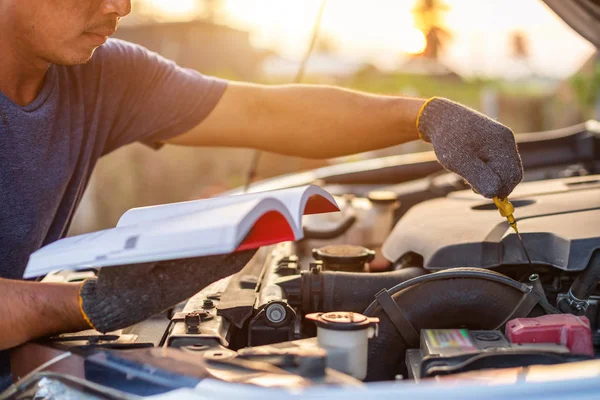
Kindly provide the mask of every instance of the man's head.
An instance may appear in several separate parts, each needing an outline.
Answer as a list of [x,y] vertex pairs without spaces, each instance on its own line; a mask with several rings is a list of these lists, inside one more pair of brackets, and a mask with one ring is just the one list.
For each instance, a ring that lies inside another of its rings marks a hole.
[[131,0],[0,0],[0,37],[8,38],[16,44],[19,52],[53,64],[68,65],[84,63],[90,59],[95,49],[104,43],[109,36],[116,30],[119,20],[131,11]]

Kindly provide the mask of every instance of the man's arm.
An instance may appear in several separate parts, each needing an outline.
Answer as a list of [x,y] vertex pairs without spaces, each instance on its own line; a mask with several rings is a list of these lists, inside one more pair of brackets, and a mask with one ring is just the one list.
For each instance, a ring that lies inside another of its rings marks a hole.
[[202,123],[190,132],[167,141],[168,143],[195,146],[213,146],[248,147],[283,154],[312,158],[330,158],[387,147],[417,139],[416,119],[425,100],[410,98],[367,94],[335,87],[311,85],[292,85],[270,86],[231,82],[214,110]]
[[420,138],[431,143],[439,161],[445,168],[465,178],[475,191],[488,198],[508,196],[522,179],[523,169],[513,133],[509,128],[473,110],[447,99],[433,98],[426,101],[413,98],[375,95],[326,86],[300,85],[269,86],[238,83],[230,83],[212,113],[193,130],[166,142],[181,145],[247,147],[285,154],[310,158],[328,158],[384,148]]
[[85,321],[79,309],[78,296],[81,284],[68,284],[25,282],[12,280],[0,279],[0,291],[2,299],[0,303],[0,350],[7,349],[21,344],[35,338],[65,332],[74,332],[90,328]]

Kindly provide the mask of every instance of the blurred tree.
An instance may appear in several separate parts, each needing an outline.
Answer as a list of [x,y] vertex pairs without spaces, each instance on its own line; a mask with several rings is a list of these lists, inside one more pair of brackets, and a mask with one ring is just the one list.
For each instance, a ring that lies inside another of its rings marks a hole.
[[441,0],[418,0],[413,11],[416,27],[423,32],[427,42],[426,47],[421,55],[431,59],[438,60],[445,45],[451,37],[451,33],[447,29],[443,21],[445,14],[450,8]]
[[600,115],[596,115],[596,108],[600,100],[600,62],[597,62],[590,73],[579,72],[571,78],[570,82],[574,92],[581,111],[582,117],[585,119],[598,118]]
[[510,45],[512,56],[517,59],[528,59],[530,55],[529,42],[527,37],[524,32],[520,31],[515,31],[510,34]]
[[534,72],[530,62],[530,56],[531,54],[528,36],[523,32],[518,30],[510,33],[509,38],[509,43],[510,55],[516,62],[521,72],[525,77],[529,77],[534,74]]

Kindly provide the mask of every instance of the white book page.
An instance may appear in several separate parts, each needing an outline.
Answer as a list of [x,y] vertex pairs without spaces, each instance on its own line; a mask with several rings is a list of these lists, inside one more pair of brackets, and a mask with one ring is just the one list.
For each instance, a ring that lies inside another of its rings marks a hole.
[[262,192],[258,194],[253,194],[234,196],[218,197],[167,204],[154,206],[135,208],[124,213],[117,223],[117,227],[121,227],[151,221],[155,221],[161,219],[175,217],[191,213],[211,210],[216,208],[230,205],[264,197]]
[[337,204],[333,198],[329,193],[317,186],[312,185],[293,188],[231,196],[218,197],[156,206],[137,208],[128,211],[122,216],[117,225],[119,227],[127,226],[142,223],[146,221],[155,221],[159,219],[174,217],[190,213],[215,209],[215,208],[252,200],[268,198],[276,198],[282,201],[288,209],[290,214],[294,217],[294,225],[301,226],[301,218],[308,198],[303,198],[306,196],[311,197],[314,193],[323,196],[337,208]]
[[315,196],[319,196],[331,204],[333,210],[334,208],[339,211],[339,208],[333,196],[323,189],[315,185],[308,185],[310,186],[305,186],[278,191],[277,198],[284,203],[293,217],[295,226],[302,227],[302,218],[305,212],[305,208],[311,197]]
[[[63,239],[42,248],[31,255],[24,275],[25,279],[44,275],[54,270],[65,269],[79,270],[94,267],[100,267],[212,255],[230,253],[236,250],[255,222],[265,213],[272,210],[278,211],[293,225],[293,218],[281,202],[274,199],[255,199],[209,210],[195,212],[176,217],[130,225]],[[299,231],[295,227],[294,234]]]

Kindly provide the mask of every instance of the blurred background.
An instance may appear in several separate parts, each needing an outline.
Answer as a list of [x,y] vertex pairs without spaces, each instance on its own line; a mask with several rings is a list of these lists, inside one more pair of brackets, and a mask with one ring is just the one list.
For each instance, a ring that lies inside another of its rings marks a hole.
[[[532,132],[564,127],[600,116],[600,59],[595,48],[564,23],[541,0],[507,0],[501,1],[455,0],[328,0],[316,46],[308,62],[304,82],[333,84],[376,93],[426,97],[444,96],[471,106],[508,125],[516,132]],[[140,44],[184,66],[227,79],[263,83],[288,83],[292,81],[309,44],[312,28],[321,4],[320,0],[134,0],[132,14],[124,19],[116,37]],[[168,145],[157,152],[137,144],[118,150],[100,160],[72,226],[71,235],[112,227],[128,208],[208,197],[244,184],[253,153],[247,149],[190,149]],[[414,142],[388,149],[321,162],[263,153],[257,173],[259,179],[336,163],[387,155],[428,150],[424,143]]]

